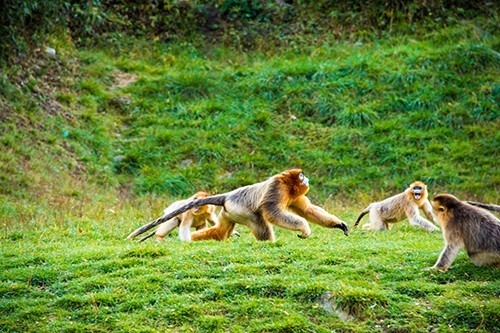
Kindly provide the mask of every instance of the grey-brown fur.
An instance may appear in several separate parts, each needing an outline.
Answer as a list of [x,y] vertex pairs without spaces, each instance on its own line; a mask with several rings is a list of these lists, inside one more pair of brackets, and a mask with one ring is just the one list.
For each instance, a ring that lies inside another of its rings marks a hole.
[[[430,231],[440,230],[429,221],[419,215],[419,208],[422,208],[426,216],[435,222],[435,217],[430,203],[427,198],[427,192],[426,185],[421,182],[417,181],[413,183],[403,192],[379,202],[372,203],[361,212],[354,225],[355,228],[364,216],[368,213],[371,221],[362,227],[377,230],[384,230],[390,228],[390,224],[399,222],[407,218],[411,224]],[[420,188],[421,196],[416,200],[414,196],[415,188]]]
[[132,232],[126,239],[132,238],[147,231],[157,225],[196,206],[211,204],[220,206],[224,206],[219,215],[217,224],[213,227],[191,233],[191,240],[203,240],[208,239],[225,240],[230,236],[234,229],[235,224],[242,224],[250,228],[256,239],[274,241],[273,225],[300,232],[299,237],[307,238],[311,232],[308,221],[329,228],[341,228],[347,236],[348,230],[347,224],[319,207],[311,204],[309,200],[305,195],[309,187],[307,178],[302,173],[301,169],[291,169],[274,176],[263,182],[239,188],[227,193],[195,200]]
[[452,263],[461,249],[464,247],[473,264],[480,266],[486,266],[490,265],[500,267],[500,221],[493,214],[462,201],[449,194],[440,194],[435,197],[432,202],[436,215],[437,219],[442,226],[445,246],[436,263],[432,268],[446,271]]

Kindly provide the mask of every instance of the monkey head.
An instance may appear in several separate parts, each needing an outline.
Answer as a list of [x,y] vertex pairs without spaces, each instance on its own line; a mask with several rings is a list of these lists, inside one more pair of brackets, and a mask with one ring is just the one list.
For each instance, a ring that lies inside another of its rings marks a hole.
[[[206,206],[195,207],[191,209],[192,214],[195,215],[200,215],[205,213],[206,211],[207,213],[208,206],[204,205]],[[203,191],[198,191],[193,197],[193,199],[197,199],[204,198],[208,196],[208,193],[207,193]]]
[[412,196],[415,201],[425,200],[427,197],[427,193],[426,186],[423,182],[419,181],[416,181],[411,184],[409,188],[410,192],[411,197]]
[[303,173],[301,169],[291,169],[281,173],[281,174],[277,175],[278,180],[282,182],[286,187],[289,191],[290,195],[298,197],[299,196],[304,195],[308,192],[309,188],[309,180]]
[[448,194],[439,194],[433,198],[432,203],[433,208],[437,218],[440,223],[443,223],[440,221],[448,221],[453,214],[453,210],[457,207],[462,203],[459,199],[452,195]]
[[444,229],[448,223],[454,215],[453,212],[456,208],[460,206],[461,202],[459,199],[452,195],[448,194],[440,194],[436,196],[432,199],[432,204],[437,220],[440,224]]

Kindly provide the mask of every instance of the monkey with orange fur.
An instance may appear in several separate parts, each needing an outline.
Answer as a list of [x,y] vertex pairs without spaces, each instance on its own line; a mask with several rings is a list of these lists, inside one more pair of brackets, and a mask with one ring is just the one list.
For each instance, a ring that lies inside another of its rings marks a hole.
[[363,228],[378,230],[390,229],[390,224],[399,222],[407,218],[411,225],[415,225],[429,231],[439,230],[440,229],[418,214],[421,207],[428,218],[436,222],[435,216],[431,205],[428,199],[427,187],[423,182],[415,181],[403,192],[379,202],[371,203],[358,217],[354,225],[356,227],[365,214],[369,213],[370,223],[363,225]]
[[222,241],[226,240],[232,233],[236,224],[241,224],[247,226],[257,240],[276,241],[272,225],[278,226],[287,229],[300,232],[299,238],[308,238],[311,232],[308,221],[327,228],[339,228],[348,236],[348,228],[346,223],[317,206],[312,204],[309,199],[305,196],[309,189],[309,180],[304,175],[301,169],[291,169],[276,175],[263,182],[242,187],[226,193],[195,200],[156,220],[132,232],[126,239],[132,238],[167,220],[192,208],[209,204],[223,206],[216,225],[210,228],[192,233],[191,240],[195,241],[212,239]]
[[[204,205],[206,206],[195,207],[181,214],[175,216],[160,225],[157,230],[144,237],[140,240],[141,242],[155,235],[157,241],[162,241],[166,235],[179,226],[179,239],[183,241],[191,241],[191,235],[190,228],[194,228],[197,230],[205,229],[207,226],[207,222],[212,226],[216,225],[217,219],[215,212],[217,206],[211,205]],[[168,214],[172,211],[196,199],[204,198],[208,196],[207,192],[200,191],[193,196],[187,199],[174,202],[164,210],[164,216]]]

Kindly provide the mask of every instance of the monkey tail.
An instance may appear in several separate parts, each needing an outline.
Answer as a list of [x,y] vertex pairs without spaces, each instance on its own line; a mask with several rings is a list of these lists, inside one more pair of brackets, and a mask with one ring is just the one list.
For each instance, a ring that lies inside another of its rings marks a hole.
[[360,213],[362,214],[360,214],[355,222],[354,226],[352,227],[354,228],[358,225],[361,220],[370,210],[370,206],[368,206],[365,210]]
[[467,201],[468,204],[475,206],[492,211],[496,212],[500,212],[500,206],[491,204],[486,204],[478,202]]
[[151,237],[154,235],[155,235],[156,231],[153,231],[153,232],[144,237],[139,240],[139,242],[142,242]]
[[[209,196],[204,198],[196,199],[172,211],[137,229],[129,235],[128,235],[126,239],[130,239],[135,237],[166,221],[167,221],[176,216],[185,212],[194,207],[207,205],[212,204],[210,205],[224,206],[227,196],[225,193],[220,195]],[[149,237],[145,237],[141,241],[148,238]]]

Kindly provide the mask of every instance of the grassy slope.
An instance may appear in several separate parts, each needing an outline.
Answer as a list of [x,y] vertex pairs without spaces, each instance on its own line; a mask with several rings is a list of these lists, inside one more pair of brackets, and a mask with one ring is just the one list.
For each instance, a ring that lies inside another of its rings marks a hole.
[[[399,225],[394,231],[378,234],[355,231],[347,238],[339,232],[314,227],[312,239],[300,240],[290,232],[277,230],[277,244],[256,243],[242,227],[243,236],[226,243],[181,244],[174,236],[166,245],[123,243],[123,237],[136,226],[156,216],[171,198],[188,195],[199,188],[217,192],[261,180],[289,166],[302,166],[312,180],[311,198],[347,221],[353,221],[358,210],[368,202],[398,192],[416,177],[429,183],[432,193],[444,191],[498,203],[498,105],[499,99],[497,39],[470,24],[420,36],[400,36],[354,44],[335,43],[292,51],[244,54],[221,49],[202,51],[189,45],[171,47],[139,43],[120,55],[109,50],[67,50],[60,63],[44,59],[33,77],[17,68],[8,70],[23,81],[22,87],[2,75],[2,103],[0,165],[0,209],[2,268],[0,272],[0,331],[89,331],[146,331],[159,330],[212,332],[216,331],[323,332],[332,331],[445,331],[497,331],[500,293],[499,269],[475,268],[462,252],[450,273],[440,274],[421,271],[434,263],[442,246],[441,236]],[[139,80],[125,87],[116,87],[118,73],[136,74]]]
[[[430,35],[420,41],[411,38],[399,37],[378,42],[353,45],[345,43],[302,50],[300,54],[288,53],[268,56],[232,54],[228,52],[205,54],[195,51],[171,56],[171,50],[161,50],[145,69],[143,53],[138,60],[128,58],[118,65],[131,72],[142,71],[140,82],[127,88],[137,105],[129,120],[135,126],[124,129],[122,135],[130,140],[119,148],[125,157],[118,165],[118,169],[136,174],[136,190],[186,195],[203,186],[218,191],[230,189],[243,183],[252,183],[291,166],[303,167],[313,180],[318,194],[323,198],[329,195],[355,197],[361,192],[372,191],[379,192],[399,190],[415,179],[421,179],[437,190],[465,193],[497,200],[498,173],[492,172],[496,168],[498,133],[498,57],[492,49],[492,40],[478,33],[465,39],[463,30],[454,35],[450,31]],[[444,43],[446,38],[461,38],[453,43]],[[184,167],[182,161],[193,161],[189,167]],[[290,120],[292,115],[298,117],[297,121]]]

